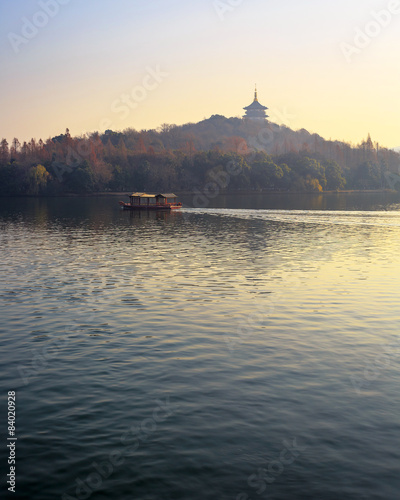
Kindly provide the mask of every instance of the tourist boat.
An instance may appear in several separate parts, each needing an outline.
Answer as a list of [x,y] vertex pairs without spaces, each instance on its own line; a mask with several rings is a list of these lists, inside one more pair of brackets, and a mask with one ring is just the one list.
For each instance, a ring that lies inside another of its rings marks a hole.
[[151,194],[134,192],[129,197],[131,202],[127,203],[121,201],[119,202],[120,206],[125,210],[168,210],[179,209],[182,207],[182,203],[177,203],[177,196],[172,193],[167,193]]

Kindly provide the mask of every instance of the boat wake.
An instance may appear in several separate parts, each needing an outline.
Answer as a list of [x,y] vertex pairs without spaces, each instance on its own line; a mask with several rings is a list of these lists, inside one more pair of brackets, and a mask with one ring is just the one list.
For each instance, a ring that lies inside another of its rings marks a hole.
[[273,221],[294,224],[317,224],[332,225],[365,226],[390,227],[400,228],[400,212],[396,211],[338,211],[294,210],[254,209],[225,209],[211,208],[207,209],[185,208],[181,212],[188,215],[193,214],[213,215],[212,216],[236,218],[247,220],[258,220]]

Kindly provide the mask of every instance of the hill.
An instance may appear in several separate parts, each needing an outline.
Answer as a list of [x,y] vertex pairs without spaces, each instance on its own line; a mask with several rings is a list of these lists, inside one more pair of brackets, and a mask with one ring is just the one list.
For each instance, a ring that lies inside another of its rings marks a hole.
[[141,130],[127,129],[123,131],[106,130],[104,134],[94,133],[72,138],[67,128],[65,133],[45,141],[33,139],[22,144],[15,138],[10,146],[4,138],[0,145],[0,195],[25,194],[38,195],[66,193],[85,193],[102,191],[149,190],[196,190],[225,177],[228,164],[236,174],[229,174],[229,183],[220,185],[221,189],[230,190],[251,189],[256,190],[315,191],[349,189],[369,189],[398,188],[396,177],[400,163],[400,154],[373,142],[369,136],[359,146],[337,141],[329,141],[304,129],[295,131],[287,127],[268,122],[260,122],[214,115],[207,119],[179,126],[163,124],[156,130]]

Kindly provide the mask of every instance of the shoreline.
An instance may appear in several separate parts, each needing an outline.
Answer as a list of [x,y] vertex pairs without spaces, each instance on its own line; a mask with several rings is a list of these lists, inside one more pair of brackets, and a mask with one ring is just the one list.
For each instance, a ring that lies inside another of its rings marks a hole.
[[[397,193],[398,191],[387,188],[383,189],[367,190],[334,190],[318,192],[296,191],[269,191],[241,190],[223,191],[219,192],[217,196],[240,195],[262,195],[266,196],[283,195],[302,195],[317,196],[329,194],[360,194]],[[125,197],[129,196],[131,192],[123,191],[125,192],[108,192],[86,193],[63,193],[51,195],[9,195],[1,196],[0,199],[15,198],[54,198],[59,197],[63,198],[68,197],[95,197],[118,196]],[[199,194],[199,192],[189,191],[176,191],[178,197],[181,196],[195,196]]]

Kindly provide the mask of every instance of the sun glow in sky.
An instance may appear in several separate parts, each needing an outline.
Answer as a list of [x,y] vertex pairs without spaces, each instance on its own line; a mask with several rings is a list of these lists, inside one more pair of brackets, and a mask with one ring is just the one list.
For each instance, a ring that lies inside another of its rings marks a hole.
[[296,130],[302,128],[329,138],[358,143],[370,133],[373,139],[388,147],[400,146],[398,119],[400,112],[399,86],[400,80],[400,1],[396,0],[280,0],[151,0],[16,0],[0,3],[0,53],[2,73],[0,83],[0,138],[43,139],[63,133],[68,126],[72,135],[110,128],[114,130],[158,128],[161,124],[196,122],[215,114],[242,116],[244,107],[251,103],[256,82],[260,102],[268,107],[271,121],[284,124]]

